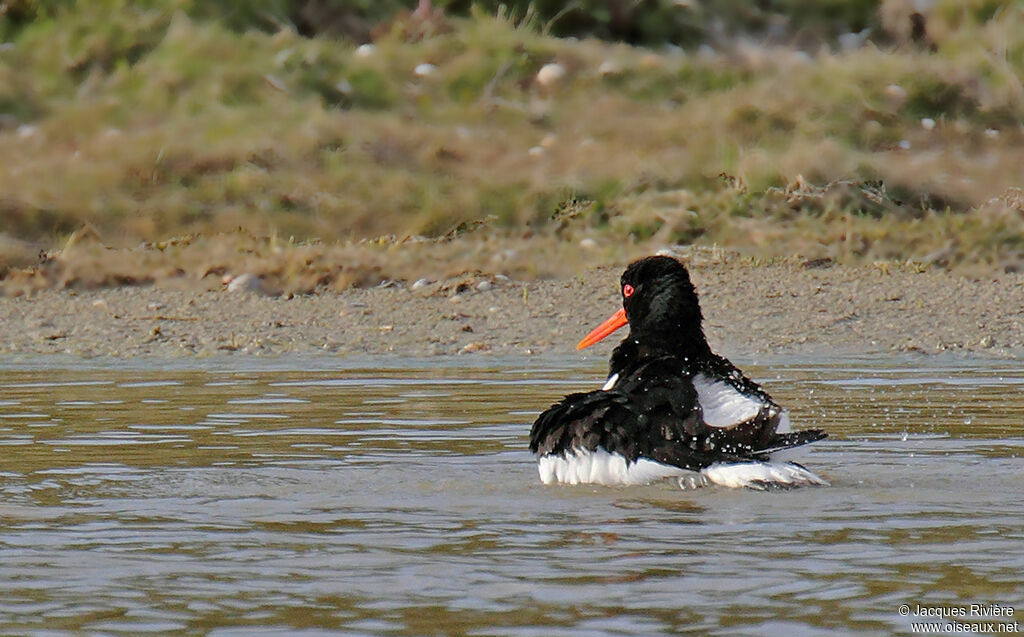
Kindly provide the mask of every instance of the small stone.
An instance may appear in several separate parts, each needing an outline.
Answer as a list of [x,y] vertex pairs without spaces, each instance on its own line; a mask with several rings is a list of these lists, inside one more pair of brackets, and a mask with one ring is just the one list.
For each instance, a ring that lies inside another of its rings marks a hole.
[[544,148],[540,146],[534,146],[528,150],[528,154],[530,157],[539,158],[543,156],[546,152]]
[[858,32],[848,32],[839,35],[837,39],[841,50],[846,52],[853,51],[862,48],[870,35],[870,29],[866,28]]
[[364,44],[356,48],[355,52],[355,56],[361,58],[367,58],[371,56],[375,53],[376,49],[374,45],[369,43]]
[[588,237],[583,239],[579,243],[579,248],[586,250],[592,250],[598,247],[598,243],[593,239]]
[[491,348],[486,343],[480,342],[473,342],[475,343],[470,343],[465,346],[460,350],[460,354],[468,353],[481,352],[489,351]]
[[431,75],[438,69],[435,65],[428,63],[421,63],[415,67],[414,71],[413,71],[416,76],[422,77],[426,77]]
[[897,84],[891,84],[886,86],[883,92],[886,98],[890,100],[890,102],[897,106],[903,104],[907,98],[907,92],[903,87]]
[[622,66],[616,61],[608,59],[603,62],[598,69],[598,73],[603,76],[610,76],[617,75],[622,72]]
[[935,128],[936,124],[935,120],[931,118],[923,118],[920,123],[923,129],[929,131],[933,130]]
[[485,292],[490,290],[493,288],[493,284],[489,280],[484,280],[477,284],[476,289],[481,292]]
[[992,128],[987,128],[984,133],[987,138],[992,139],[996,139],[1000,136],[1000,131]]
[[903,139],[898,144],[899,149],[908,150],[913,146],[909,140]]
[[557,63],[549,63],[541,67],[536,76],[536,80],[539,85],[545,88],[552,87],[565,77],[566,71],[564,67]]
[[411,290],[415,291],[426,287],[432,284],[433,282],[426,278],[420,278],[414,282],[411,286]]
[[227,285],[227,292],[240,292],[244,291],[257,292],[261,292],[261,285],[259,277],[250,273],[246,273],[230,279]]

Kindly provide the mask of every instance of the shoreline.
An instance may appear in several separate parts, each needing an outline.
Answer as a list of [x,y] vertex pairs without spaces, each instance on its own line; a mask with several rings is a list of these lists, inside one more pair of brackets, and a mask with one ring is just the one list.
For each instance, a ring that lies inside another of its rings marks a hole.
[[[325,353],[335,356],[561,355],[574,353],[577,340],[619,307],[617,283],[622,266],[602,266],[576,276],[524,282],[483,274],[461,276],[460,284],[438,283],[418,287],[397,281],[381,287],[295,296],[266,296],[251,288],[228,290],[189,289],[182,284],[78,290],[44,290],[27,297],[0,298],[0,323],[7,333],[0,356],[61,354],[85,358],[201,358],[226,354],[236,356]],[[715,350],[730,358],[776,354],[839,355],[961,352],[991,358],[1014,358],[1024,353],[1024,274],[993,272],[978,278],[905,266],[778,263],[754,264],[738,259],[685,259],[702,302],[707,337]],[[613,337],[590,350],[590,356],[605,358],[620,338]]]

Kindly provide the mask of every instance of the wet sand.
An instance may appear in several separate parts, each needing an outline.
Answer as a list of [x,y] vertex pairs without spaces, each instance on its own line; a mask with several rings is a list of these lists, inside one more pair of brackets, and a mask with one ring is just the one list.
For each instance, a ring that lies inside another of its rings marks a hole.
[[[482,274],[418,287],[400,281],[381,287],[292,297],[263,295],[251,290],[176,289],[164,285],[86,290],[42,291],[29,297],[0,298],[0,320],[5,334],[0,355],[12,356],[55,353],[86,357],[184,357],[219,355],[269,355],[321,352],[339,356],[382,354],[404,356],[516,354],[570,354],[579,338],[618,307],[617,284],[622,266],[592,268],[579,276],[527,282]],[[716,351],[731,357],[776,354],[850,355],[908,351],[929,354],[952,350],[994,357],[1015,357],[1024,352],[1024,273],[990,273],[972,278],[931,268],[922,272],[910,266],[891,267],[800,264],[796,262],[757,264],[737,259],[693,259],[688,263],[704,309],[706,334]],[[604,358],[618,339],[616,335],[586,353]]]

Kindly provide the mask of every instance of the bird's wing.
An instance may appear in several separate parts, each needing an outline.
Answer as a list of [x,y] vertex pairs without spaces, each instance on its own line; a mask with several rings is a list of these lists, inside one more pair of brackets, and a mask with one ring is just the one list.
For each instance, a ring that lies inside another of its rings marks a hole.
[[627,395],[617,391],[598,391],[571,394],[542,413],[535,422],[531,431],[530,450],[541,455],[558,455],[579,450],[594,450],[601,447],[610,452],[622,454],[628,461],[635,461],[640,455],[640,449],[636,442],[643,433],[643,424],[639,414],[630,403]]
[[733,388],[739,401],[749,397],[752,404],[761,403],[761,407],[746,420],[720,428],[722,439],[733,443],[750,453],[766,454],[783,449],[804,445],[828,437],[825,432],[817,429],[792,432],[776,432],[785,417],[784,411],[761,386],[747,377],[727,359],[715,355],[701,371],[718,380],[714,381],[719,388]]

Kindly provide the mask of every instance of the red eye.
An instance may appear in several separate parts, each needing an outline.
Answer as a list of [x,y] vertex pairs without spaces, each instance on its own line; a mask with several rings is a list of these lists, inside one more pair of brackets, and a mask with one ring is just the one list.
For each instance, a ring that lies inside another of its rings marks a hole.
[[629,284],[623,285],[623,296],[627,298],[633,294],[635,290],[633,286]]

